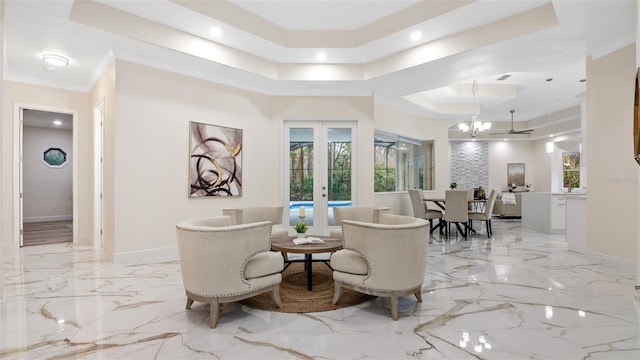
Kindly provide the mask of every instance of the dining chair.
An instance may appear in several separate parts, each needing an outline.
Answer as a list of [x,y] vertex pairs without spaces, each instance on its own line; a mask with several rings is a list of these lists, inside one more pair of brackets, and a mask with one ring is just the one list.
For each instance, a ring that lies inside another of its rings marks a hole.
[[468,191],[464,190],[447,190],[445,193],[445,202],[446,210],[444,214],[444,219],[446,222],[446,237],[449,238],[450,226],[454,222],[459,233],[466,239],[469,231],[467,230],[469,218],[468,216],[469,212],[468,207],[469,202],[468,197]]
[[472,229],[473,227],[473,220],[477,220],[484,221],[486,225],[487,230],[487,234],[490,239],[493,234],[492,231],[492,226],[491,222],[493,209],[496,199],[497,193],[495,189],[491,190],[491,191],[483,212],[468,212],[469,222],[469,228]]
[[[432,209],[428,209],[423,199],[423,193],[421,189],[409,189],[408,191],[410,198],[412,206],[413,212],[413,216],[417,218],[421,218],[429,221],[430,227],[430,234],[437,228],[439,228],[441,233],[443,229],[444,223],[443,219],[444,215],[442,211]],[[434,226],[434,220],[438,219],[438,224]]]
[[461,191],[465,191],[467,192],[468,210],[471,211],[472,209],[473,204],[472,202],[475,198],[475,194],[474,196],[475,191],[474,188],[465,188],[461,189],[457,189],[455,190]]

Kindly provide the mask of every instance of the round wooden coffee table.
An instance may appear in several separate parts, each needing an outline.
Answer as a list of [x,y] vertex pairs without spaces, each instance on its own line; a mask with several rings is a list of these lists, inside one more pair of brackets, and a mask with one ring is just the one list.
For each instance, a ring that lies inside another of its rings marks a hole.
[[[279,251],[285,253],[297,253],[305,255],[304,261],[307,274],[307,287],[308,291],[312,291],[312,262],[324,262],[328,267],[329,265],[327,260],[313,260],[312,254],[334,252],[343,248],[343,240],[324,236],[311,236],[321,238],[325,243],[305,244],[297,245],[292,241],[297,238],[294,235],[286,239],[272,239],[271,244],[272,251]],[[301,260],[286,260],[287,264],[285,269],[292,263]]]

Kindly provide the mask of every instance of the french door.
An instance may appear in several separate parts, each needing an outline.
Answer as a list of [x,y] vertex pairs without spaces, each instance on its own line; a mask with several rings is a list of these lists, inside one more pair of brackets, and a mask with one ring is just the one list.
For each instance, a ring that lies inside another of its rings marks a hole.
[[285,143],[288,147],[285,152],[287,157],[285,178],[288,185],[285,191],[285,203],[289,206],[288,222],[291,226],[300,221],[305,221],[310,227],[309,234],[324,235],[329,233],[330,227],[335,226],[333,216],[333,208],[337,206],[350,206],[353,200],[352,189],[355,182],[352,168],[356,168],[354,162],[355,136],[356,122],[346,121],[285,121]]

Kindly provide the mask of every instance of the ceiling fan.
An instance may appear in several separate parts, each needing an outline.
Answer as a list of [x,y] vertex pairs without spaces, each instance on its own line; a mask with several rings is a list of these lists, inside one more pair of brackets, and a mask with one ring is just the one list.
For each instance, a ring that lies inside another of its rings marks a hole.
[[513,135],[522,134],[529,134],[535,130],[533,129],[519,130],[515,130],[513,124],[513,115],[515,111],[516,110],[510,110],[511,116],[511,128],[509,131],[505,132],[499,132],[489,134],[491,135],[504,135],[515,134]]

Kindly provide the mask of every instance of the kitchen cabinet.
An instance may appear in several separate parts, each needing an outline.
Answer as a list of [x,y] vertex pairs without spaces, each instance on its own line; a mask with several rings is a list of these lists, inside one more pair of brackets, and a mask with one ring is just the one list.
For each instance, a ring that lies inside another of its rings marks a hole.
[[568,197],[584,197],[585,193],[560,193],[538,192],[526,192],[522,194],[522,228],[534,230],[547,233],[564,233],[566,228],[566,202]]

